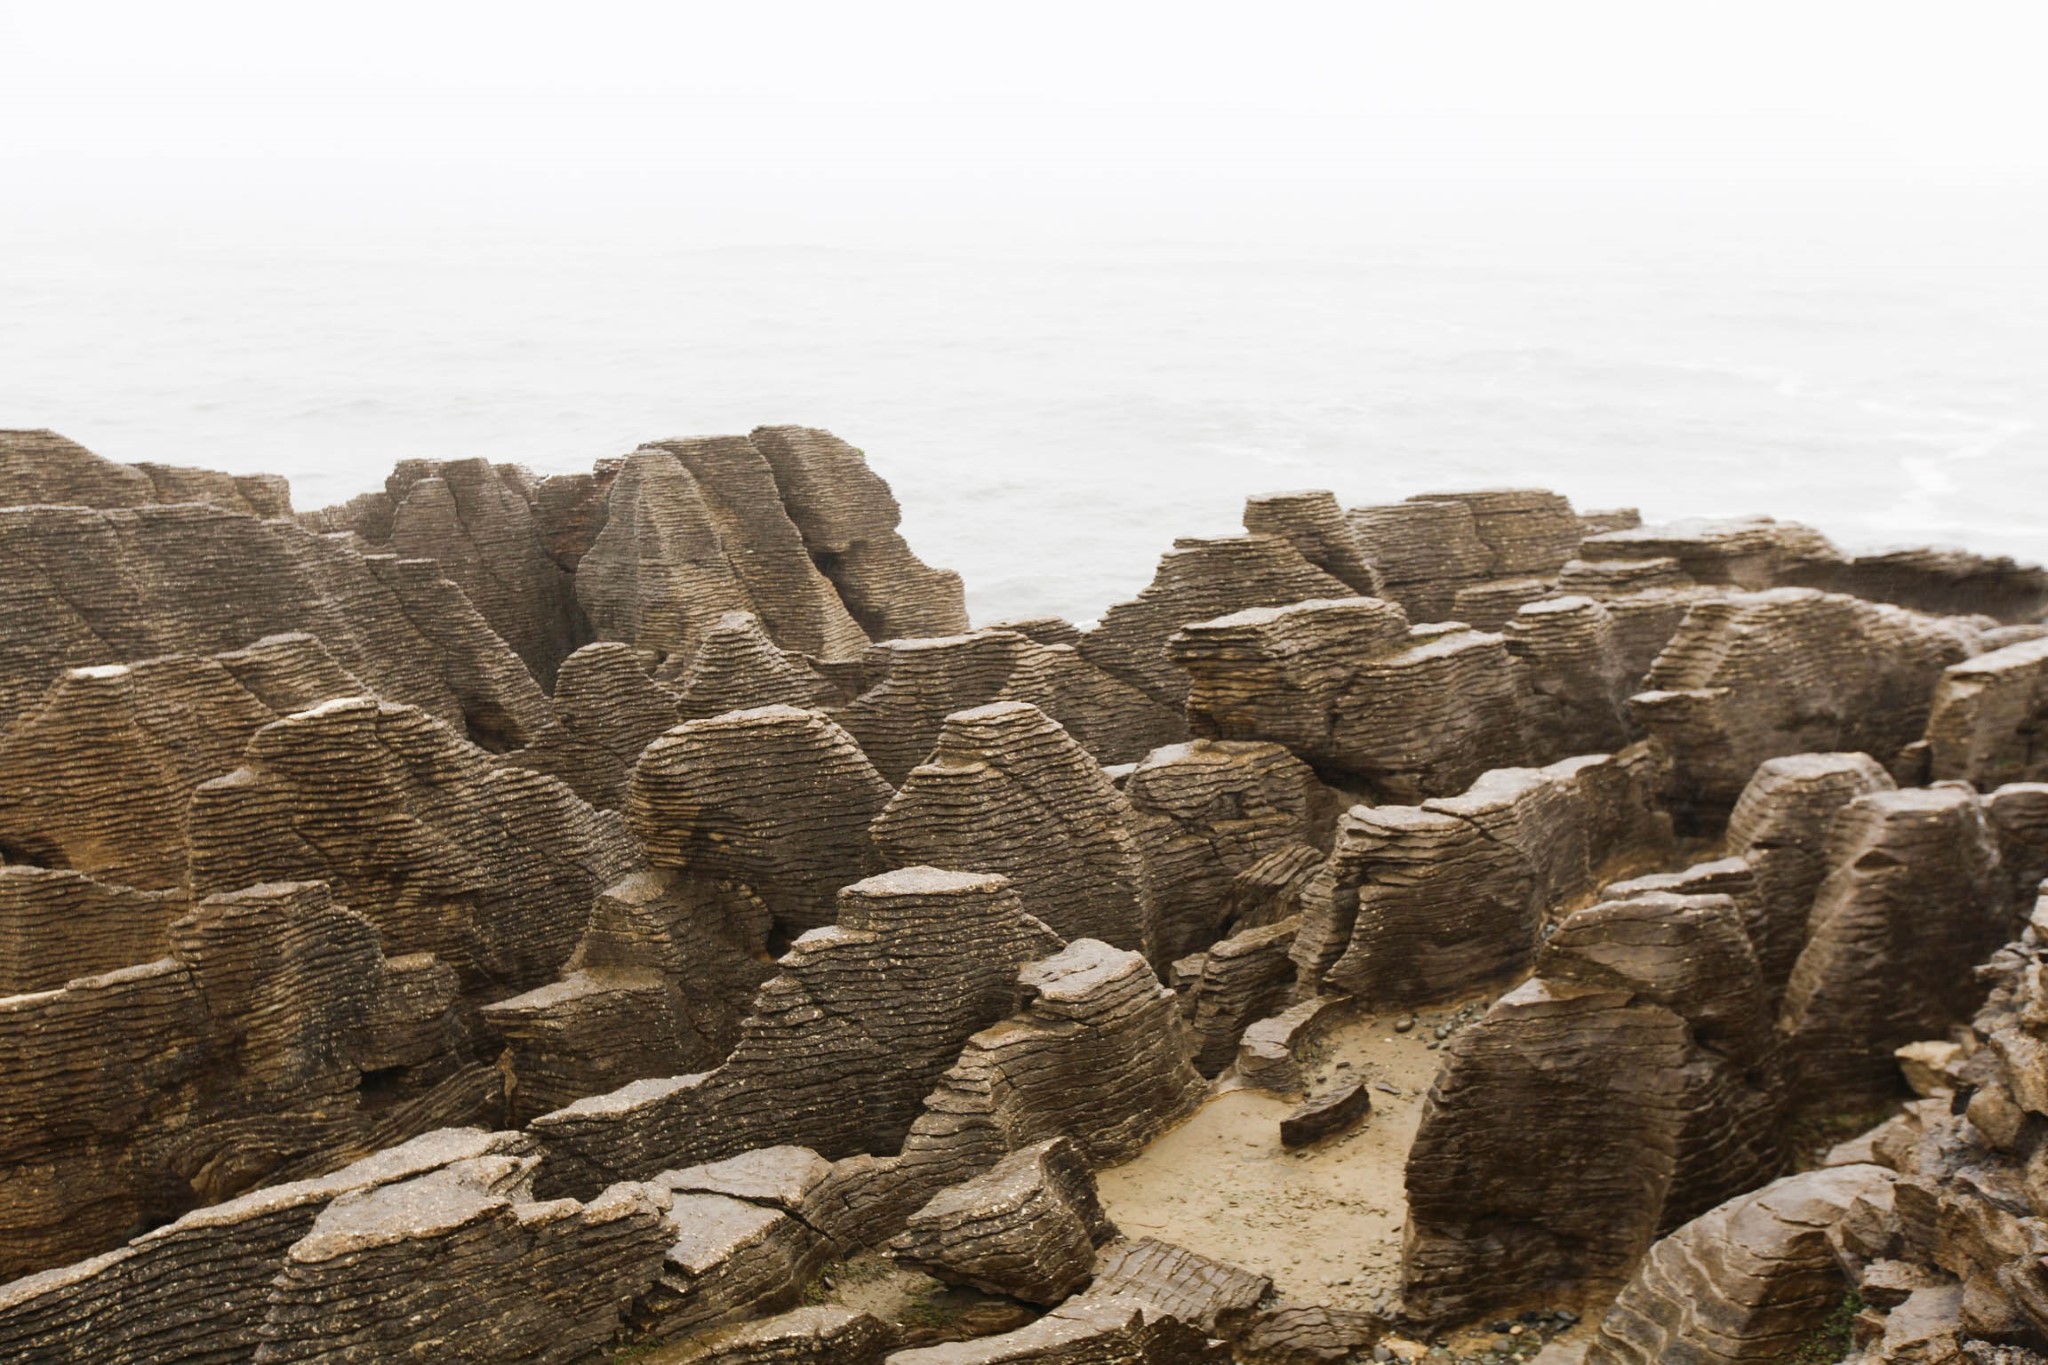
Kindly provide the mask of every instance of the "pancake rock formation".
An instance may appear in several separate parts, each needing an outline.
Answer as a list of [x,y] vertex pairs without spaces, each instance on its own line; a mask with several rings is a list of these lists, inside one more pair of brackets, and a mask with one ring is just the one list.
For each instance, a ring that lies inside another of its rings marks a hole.
[[1810,528],[1764,518],[1651,525],[1534,488],[1453,491],[1352,508],[1322,489],[1250,496],[1239,535],[1176,540],[1143,591],[1084,626],[1049,617],[971,623],[959,577],[917,559],[879,469],[828,431],[768,425],[746,434],[663,440],[547,478],[487,459],[401,461],[379,490],[296,515],[283,480],[106,460],[48,431],[0,436],[0,1365],[392,1361],[1218,1365],[1381,1360],[2044,1365],[2048,1345],[2048,572],[1958,549],[1846,554]]

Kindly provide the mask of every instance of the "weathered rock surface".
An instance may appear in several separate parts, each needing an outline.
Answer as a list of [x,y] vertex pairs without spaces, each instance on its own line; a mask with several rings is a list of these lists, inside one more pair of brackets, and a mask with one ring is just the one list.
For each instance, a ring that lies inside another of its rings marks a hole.
[[705,1335],[673,1358],[691,1365],[880,1365],[889,1338],[884,1324],[866,1312],[836,1306],[801,1307],[765,1319]]
[[803,935],[781,961],[781,973],[761,988],[729,1059],[710,1073],[641,1081],[540,1117],[531,1126],[551,1148],[544,1188],[594,1191],[617,1178],[643,1178],[670,1167],[723,1158],[756,1147],[798,1142],[830,1157],[897,1150],[924,1100],[972,1035],[1004,1018],[1014,1008],[1018,967],[1058,950],[1059,938],[1028,915],[1004,877],[913,868],[865,879],[841,891],[839,922]]
[[1494,769],[1460,796],[1433,799],[1418,806],[1356,806],[1340,820],[1335,847],[1325,866],[1302,891],[1303,915],[1293,954],[1303,988],[1321,983],[1348,992],[1379,1008],[1404,1007],[1450,996],[1481,982],[1502,978],[1529,964],[1544,922],[1592,890],[1623,860],[1655,859],[1669,844],[1669,832],[1652,803],[1653,766],[1640,752],[1565,761],[1545,769]]
[[149,463],[123,464],[110,461],[48,429],[0,429],[0,506],[49,505],[120,508],[179,503],[205,503],[266,518],[290,517],[289,486],[281,476],[263,474],[236,476],[214,471]]
[[1237,1342],[1243,1357],[1260,1365],[1340,1365],[1372,1347],[1386,1332],[1386,1324],[1374,1314],[1315,1305],[1281,1305],[1258,1311]]
[[747,612],[728,612],[705,629],[696,650],[681,671],[673,666],[686,656],[676,655],[669,664],[681,719],[703,719],[734,711],[772,705],[814,707],[838,700],[834,687],[802,658],[776,646],[757,616]]
[[1588,596],[1559,596],[1531,602],[1510,614],[1501,627],[1509,653],[1523,665],[1527,690],[1521,697],[1525,760],[1544,764],[1578,754],[1609,752],[1626,746],[1634,737],[1627,719],[1625,701],[1642,674],[1631,670],[1607,606]]
[[467,1159],[528,1153],[533,1144],[521,1135],[444,1127],[388,1148],[325,1176],[270,1186],[183,1216],[109,1253],[0,1286],[0,1360],[12,1365],[146,1365],[169,1360],[225,1365],[248,1361],[257,1348],[271,1286],[290,1248],[307,1234],[324,1208],[344,1194],[403,1182]]
[[1546,946],[1535,977],[1499,1000],[1477,1025],[1458,1034],[1428,1099],[1406,1171],[1410,1215],[1404,1234],[1403,1310],[1425,1321],[1453,1320],[1520,1303],[1597,1298],[1618,1288],[1657,1235],[1769,1175],[1780,1161],[1777,1079],[1757,1050],[1767,1036],[1761,979],[1734,906],[1724,898],[1650,896],[1583,909],[1566,920]]
[[906,1231],[890,1245],[891,1254],[944,1280],[1048,1306],[1058,1304],[1094,1274],[1097,1247],[1118,1235],[1097,1199],[1092,1171],[1074,1143],[1062,1136],[1037,1143],[1007,1155],[986,1172],[941,1192],[910,1217]]
[[1174,1318],[1153,1312],[1147,1304],[1117,1296],[1091,1293],[1069,1301],[1030,1325],[1001,1335],[957,1343],[895,1352],[886,1357],[887,1365],[1209,1365],[1222,1365],[1230,1359],[1229,1348]]
[[1091,937],[1144,952],[1152,948],[1155,910],[1148,869],[1136,835],[1131,807],[1093,759],[1052,719],[1028,703],[1004,702],[949,715],[929,761],[915,768],[871,825],[874,842],[889,862],[1001,873],[1009,878],[1026,910],[1066,938]]
[[660,658],[694,652],[704,631],[727,611],[744,610],[758,615],[779,644],[819,658],[854,658],[868,641],[824,576],[818,572],[783,506],[767,459],[743,437],[713,437],[648,444],[627,457],[609,490],[606,521],[575,569],[574,590],[597,636],[654,650]]
[[1156,1239],[1144,1238],[1115,1244],[1104,1251],[1091,1293],[1132,1298],[1215,1336],[1235,1337],[1273,1286],[1269,1278]]
[[1771,999],[1778,1000],[1807,939],[1813,899],[1829,870],[1825,841],[1835,816],[1856,798],[1895,789],[1889,774],[1867,753],[1800,754],[1767,760],[1759,766],[1737,800],[1727,828],[1726,848],[1751,868],[1759,910],[1749,929]]
[[1831,824],[1826,853],[1830,871],[1813,900],[1808,939],[1788,981],[1780,1023],[1798,1079],[1795,1093],[1801,1106],[1846,1110],[1883,1102],[1899,1085],[1892,1050],[1920,1038],[1937,1036],[1971,1016],[1982,995],[1971,968],[2008,936],[2011,926],[2008,892],[1999,867],[1996,841],[1979,798],[1960,784],[1871,794],[1850,802]]
[[1938,618],[1808,589],[1779,589],[1698,601],[1630,704],[1635,719],[1674,756],[1677,795],[1704,820],[1717,819],[1732,806],[1758,765],[1770,758],[1797,753],[1853,750],[1887,758],[1921,737],[1942,671],[1971,654],[1977,628],[1958,618]]
[[927,567],[912,552],[898,531],[901,513],[887,483],[868,466],[861,452],[824,430],[790,426],[756,427],[749,439],[769,463],[787,514],[799,530],[805,550],[838,592],[853,619],[875,640],[948,635],[968,630],[962,581],[955,572]]
[[1177,712],[1087,661],[1072,645],[1040,641],[1022,632],[993,628],[950,637],[890,641],[870,651],[866,666],[871,680],[862,694],[836,712],[837,719],[856,737],[886,779],[899,784],[932,753],[948,715],[1001,701],[1028,702],[1049,714],[1101,763],[1133,762],[1157,746],[1185,737],[1186,728]]
[[995,1164],[1007,1153],[1056,1136],[1071,1137],[1092,1167],[1126,1161],[1197,1105],[1205,1086],[1193,1068],[1175,1000],[1139,955],[1084,938],[1018,972],[1025,1002],[1019,1012],[968,1039],[956,1062],[940,1079],[903,1145],[903,1165],[933,1186],[955,1184]]
[[1400,603],[1416,621],[1464,620],[1454,612],[1458,594],[1494,579],[1515,580],[1553,577],[1579,546],[1583,533],[1576,515],[1561,496],[1540,490],[1496,490],[1419,495],[1403,503],[1354,509],[1348,514],[1351,527],[1367,557],[1378,565],[1388,597]]
[[1659,1241],[1603,1320],[1586,1356],[1588,1364],[1761,1365],[1790,1358],[1841,1304],[1847,1288],[1827,1236],[1856,1199],[1877,1193],[1891,1182],[1892,1173],[1874,1165],[1826,1168],[1787,1177],[1718,1206]]
[[192,886],[197,895],[274,880],[326,880],[341,900],[376,926],[389,953],[431,952],[463,973],[466,991],[485,998],[537,986],[552,978],[577,943],[596,893],[636,869],[640,859],[618,816],[589,807],[557,780],[497,764],[447,726],[417,709],[362,697],[333,701],[264,726],[250,739],[241,768],[199,786],[188,814]]
[[773,705],[684,723],[647,746],[633,772],[626,804],[627,822],[655,866],[689,870],[742,882],[765,902],[782,933],[790,936],[834,922],[839,889],[880,869],[885,862],[869,829],[895,796],[851,736],[820,711]]
[[1362,778],[1390,800],[1413,799],[1459,791],[1486,770],[1520,761],[1523,751],[1517,678],[1502,638],[1449,625],[1411,628],[1401,608],[1377,598],[1348,598],[1251,609],[1186,625],[1167,642],[1169,658],[1189,676],[1187,703],[1190,726],[1202,737],[1281,742],[1320,770]]
[[1180,538],[1162,559],[1152,582],[1135,599],[1110,607],[1079,648],[1088,661],[1136,686],[1177,710],[1187,697],[1188,679],[1167,659],[1167,641],[1186,624],[1252,608],[1351,596],[1353,588],[1308,562],[1290,541],[1274,535],[1249,535],[1237,537]]
[[1961,780],[1985,789],[2012,782],[2048,779],[2048,640],[2035,640],[2008,646],[1947,667],[1935,691],[1925,733],[1928,777],[1932,780]]
[[506,1044],[499,1066],[508,1079],[514,1120],[522,1121],[638,1079],[707,1071],[721,1063],[740,1038],[741,1022],[758,988],[775,970],[765,951],[772,922],[768,907],[746,887],[711,876],[662,870],[631,876],[598,895],[587,931],[557,982],[483,1007],[482,1016]]
[[12,858],[89,873],[128,886],[169,890],[184,886],[189,856],[185,825],[193,793],[201,783],[235,770],[251,735],[280,717],[334,698],[361,695],[364,685],[340,668],[313,637],[297,634],[267,637],[245,649],[203,658],[183,656],[68,670],[53,681],[43,698],[0,737],[0,764],[11,777],[0,797],[0,843]]
[[1138,763],[1120,785],[1131,809],[1130,824],[1143,855],[1154,897],[1154,947],[1156,958],[1171,960],[1206,948],[1219,938],[1234,908],[1234,879],[1285,849],[1306,847],[1316,838],[1326,795],[1311,770],[1280,745],[1202,740],[1155,750]]
[[314,535],[285,520],[266,520],[204,504],[101,510],[71,507],[0,508],[0,550],[15,567],[0,615],[0,726],[11,725],[64,669],[243,649],[264,636],[300,632],[314,635],[339,667],[392,702],[417,705],[497,752],[522,747],[553,725],[546,698],[524,666],[458,589],[427,563],[359,553],[345,538]]
[[401,1183],[346,1194],[325,1208],[287,1254],[270,1290],[254,1360],[259,1365],[387,1360],[431,1353],[435,1359],[474,1362],[574,1362],[611,1338],[630,1303],[653,1279],[668,1242],[663,1192],[648,1186],[619,1184],[586,1203],[530,1200],[526,1186],[535,1157],[493,1156],[468,1159]]
[[[0,1274],[20,1273],[107,1249],[143,1228],[311,1164],[315,1169],[450,1121],[460,1121],[495,1088],[480,1065],[460,1066],[460,1032],[451,1032],[452,979],[421,991],[411,971],[384,958],[376,932],[364,918],[332,903],[323,884],[264,885],[208,898],[168,928],[165,956],[40,992],[0,997]],[[366,1073],[417,1068],[413,1084],[393,1091],[413,1102],[382,1113],[361,1099]],[[419,1017],[436,1026],[424,1048],[404,1024]]]
[[1216,1076],[1236,1058],[1241,1037],[1253,1022],[1280,1012],[1291,999],[1297,969],[1290,955],[1299,922],[1298,916],[1267,926],[1250,928],[1218,942],[1197,959],[1188,959],[1192,968],[1187,985],[1180,987],[1197,1069],[1205,1076]]
[[387,536],[373,543],[408,558],[433,560],[448,579],[457,585],[545,688],[553,691],[557,668],[572,651],[589,640],[589,628],[575,599],[571,574],[548,551],[534,507],[533,477],[521,467],[473,459],[454,461],[402,460],[385,482],[392,510]]
[[1378,570],[1359,543],[1334,495],[1325,489],[1260,495],[1247,499],[1241,523],[1249,534],[1276,536],[1289,542],[1311,565],[1343,583],[1353,593],[1364,596],[1381,596],[1382,583]]
[[18,865],[0,865],[0,997],[59,989],[75,979],[99,975],[166,956],[170,948],[170,927],[188,905],[180,893],[142,890],[101,882],[80,873]]

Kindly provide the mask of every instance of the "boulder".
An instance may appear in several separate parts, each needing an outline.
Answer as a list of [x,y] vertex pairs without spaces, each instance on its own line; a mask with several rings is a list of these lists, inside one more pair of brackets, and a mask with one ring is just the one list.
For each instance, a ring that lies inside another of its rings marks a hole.
[[1096,1248],[1118,1235],[1097,1199],[1092,1171],[1072,1140],[1058,1136],[1013,1152],[982,1174],[940,1192],[910,1217],[906,1231],[890,1244],[891,1255],[947,1281],[1048,1306],[1057,1305],[1088,1280],[1095,1270]]

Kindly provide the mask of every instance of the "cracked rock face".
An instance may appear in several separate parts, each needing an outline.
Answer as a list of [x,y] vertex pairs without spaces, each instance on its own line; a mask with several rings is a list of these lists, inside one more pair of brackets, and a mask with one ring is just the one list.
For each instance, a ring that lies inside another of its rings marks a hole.
[[1983,789],[2014,782],[2039,781],[2048,775],[2048,639],[2014,644],[1947,667],[1935,691],[1925,734],[1931,780],[1962,780]]
[[1179,539],[1161,561],[1153,581],[1133,600],[1110,607],[1079,647],[1084,658],[1178,710],[1188,695],[1188,681],[1167,657],[1167,641],[1186,624],[1252,608],[1350,596],[1354,589],[1310,563],[1290,541],[1274,534],[1235,537]]

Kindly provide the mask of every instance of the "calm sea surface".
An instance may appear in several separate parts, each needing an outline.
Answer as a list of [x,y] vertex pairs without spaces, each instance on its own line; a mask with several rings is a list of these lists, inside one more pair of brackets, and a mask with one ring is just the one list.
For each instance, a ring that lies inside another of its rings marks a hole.
[[1711,240],[1653,250],[1567,239],[1510,249],[1449,239],[1292,251],[1154,245],[1001,251],[772,248],[297,252],[188,248],[111,251],[46,243],[0,259],[0,425],[51,426],[111,457],[285,473],[304,509],[375,487],[397,458],[483,456],[548,472],[575,469],[648,439],[788,422],[827,426],[863,448],[903,502],[907,535],[926,559],[964,572],[976,620],[1047,611],[1085,620],[1142,585],[1173,535],[1231,530],[1247,492],[1329,486],[1350,504],[1441,488],[1533,483],[1558,488],[1583,507],[1637,505],[1651,518],[1762,511],[1815,523],[1850,548],[1929,541],[2048,559],[2048,280],[2032,237],[2012,251],[1792,235],[1761,246]]

